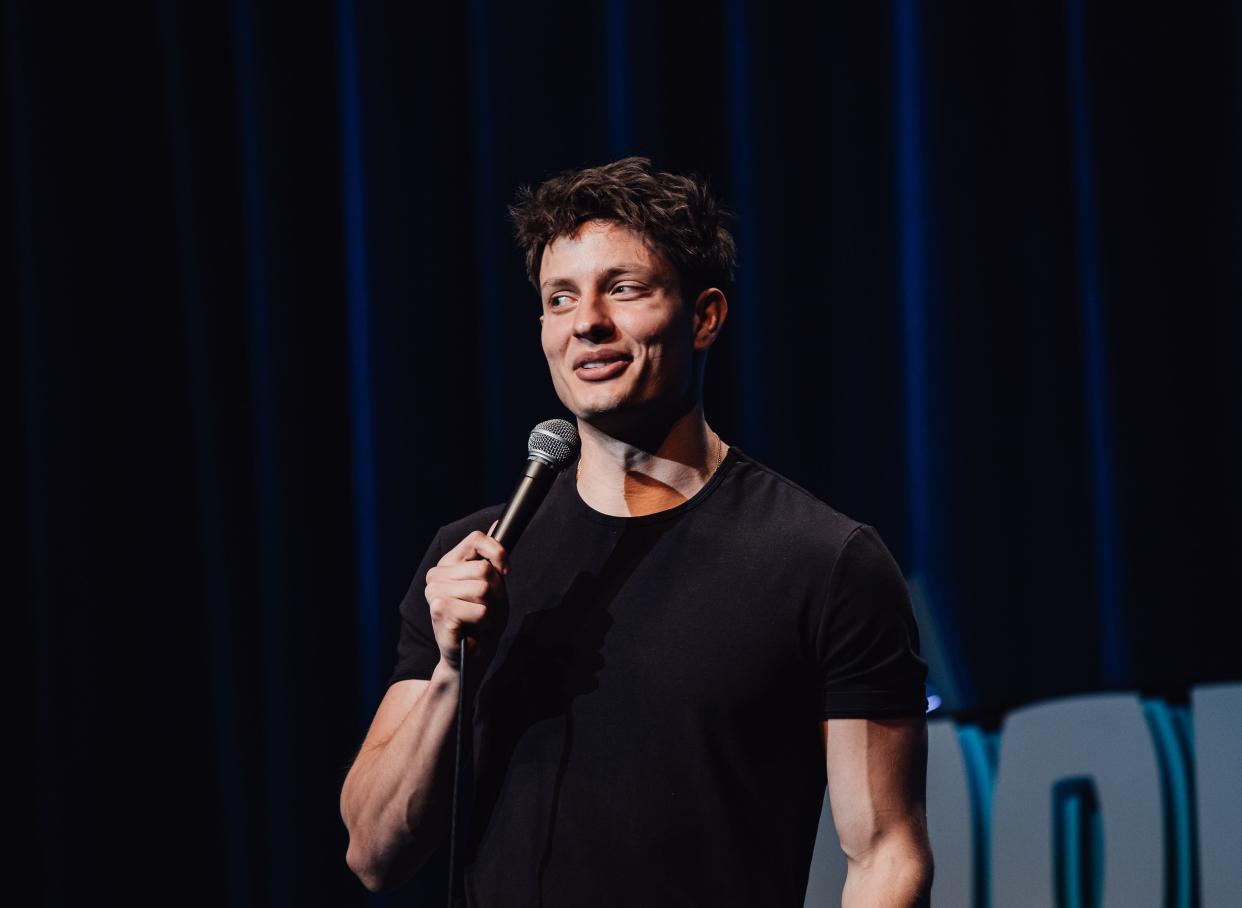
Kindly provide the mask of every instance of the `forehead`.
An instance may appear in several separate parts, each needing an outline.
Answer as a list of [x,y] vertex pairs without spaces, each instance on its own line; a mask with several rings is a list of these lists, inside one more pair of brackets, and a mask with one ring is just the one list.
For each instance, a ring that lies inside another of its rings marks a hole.
[[585,274],[599,273],[619,266],[634,265],[656,272],[664,272],[670,267],[664,256],[650,245],[642,235],[630,228],[606,221],[589,221],[581,224],[575,233],[558,236],[544,248],[541,261],[540,276],[542,281]]

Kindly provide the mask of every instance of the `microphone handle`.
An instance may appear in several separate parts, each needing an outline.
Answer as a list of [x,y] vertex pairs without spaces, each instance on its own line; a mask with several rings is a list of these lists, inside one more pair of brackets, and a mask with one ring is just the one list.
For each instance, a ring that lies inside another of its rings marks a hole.
[[527,462],[522,475],[491,536],[507,549],[511,549],[544,498],[557,472],[551,465],[532,456]]

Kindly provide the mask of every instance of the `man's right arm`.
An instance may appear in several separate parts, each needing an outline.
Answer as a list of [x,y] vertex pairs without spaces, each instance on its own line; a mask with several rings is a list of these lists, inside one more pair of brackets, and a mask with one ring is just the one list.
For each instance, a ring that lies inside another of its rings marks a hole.
[[451,806],[453,738],[460,684],[458,644],[466,634],[471,678],[481,678],[492,642],[502,629],[505,596],[502,573],[507,571],[506,553],[496,541],[476,531],[451,550],[427,574],[426,596],[441,657],[429,680],[404,680],[390,685],[341,790],[341,814],[350,835],[346,863],[370,891],[388,890],[412,877],[447,834]]
[[451,800],[453,737],[457,705],[458,688],[456,674],[442,662],[436,667],[431,680],[402,680],[391,686],[380,705],[365,740],[342,788],[341,815],[350,834],[346,863],[370,891],[377,892],[398,885],[417,871],[437,844],[444,829]]

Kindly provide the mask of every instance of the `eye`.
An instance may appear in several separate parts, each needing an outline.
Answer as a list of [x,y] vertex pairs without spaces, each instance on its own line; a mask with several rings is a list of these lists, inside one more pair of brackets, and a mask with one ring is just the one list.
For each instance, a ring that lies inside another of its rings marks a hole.
[[569,297],[563,294],[556,294],[548,299],[548,306],[550,309],[554,309],[558,307],[558,301],[564,300],[568,302]]
[[641,288],[636,284],[623,282],[614,286],[613,292],[628,293],[635,293],[640,292]]

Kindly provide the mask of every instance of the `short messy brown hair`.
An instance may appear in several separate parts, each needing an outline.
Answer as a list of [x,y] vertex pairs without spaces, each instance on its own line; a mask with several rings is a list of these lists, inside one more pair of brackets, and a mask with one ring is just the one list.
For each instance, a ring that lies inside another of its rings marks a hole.
[[629,157],[601,166],[564,172],[532,189],[527,185],[519,189],[514,203],[509,209],[518,243],[524,249],[527,276],[538,293],[543,251],[556,237],[573,236],[584,222],[598,219],[631,228],[672,264],[679,276],[683,298],[693,301],[704,288],[729,286],[736,266],[736,244],[726,224],[730,214],[713,198],[705,179],[653,171],[650,159],[643,157]]

